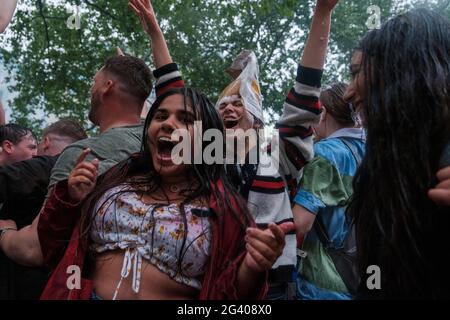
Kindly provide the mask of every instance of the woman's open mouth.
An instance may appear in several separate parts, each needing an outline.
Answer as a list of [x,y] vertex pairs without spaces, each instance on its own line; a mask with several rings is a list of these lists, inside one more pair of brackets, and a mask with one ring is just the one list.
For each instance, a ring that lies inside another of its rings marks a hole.
[[234,119],[226,119],[225,121],[224,119],[224,124],[226,129],[232,129],[238,125],[239,121]]
[[165,162],[169,161],[172,162],[172,151],[174,147],[178,144],[178,142],[172,141],[170,138],[166,137],[159,137],[157,141],[157,146],[158,154],[161,160]]

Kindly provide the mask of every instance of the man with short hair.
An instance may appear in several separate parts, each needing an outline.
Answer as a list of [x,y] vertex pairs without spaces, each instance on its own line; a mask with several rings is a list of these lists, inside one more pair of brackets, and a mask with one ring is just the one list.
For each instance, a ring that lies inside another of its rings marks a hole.
[[100,128],[100,135],[73,144],[62,153],[52,172],[49,185],[49,190],[55,183],[68,177],[82,151],[87,148],[91,149],[91,153],[86,160],[90,161],[97,157],[99,161],[99,176],[105,172],[114,165],[140,150],[143,128],[140,117],[143,106],[152,89],[152,78],[150,70],[143,60],[134,57],[122,55],[109,58],[101,69],[96,73],[91,90],[91,108],[89,112],[89,120]]
[[[0,219],[10,219],[20,228],[30,224],[38,214],[45,198],[52,168],[64,148],[74,142],[87,138],[85,131],[76,121],[66,119],[58,121],[43,130],[43,137],[38,147],[38,156],[31,159],[0,167]],[[0,299],[38,299],[47,280],[49,272],[46,268],[31,268],[19,266],[0,252]]]
[[37,149],[36,138],[31,130],[18,124],[9,124],[0,126],[0,167],[6,165],[29,159],[37,154]]
[[58,155],[69,145],[77,141],[82,140],[87,138],[86,132],[81,125],[77,122],[73,120],[67,119],[62,119],[52,124],[43,130],[42,137],[40,142],[37,147],[37,155],[43,155],[54,156]]
[[16,162],[6,166],[0,167],[0,206],[0,219],[13,219],[20,226],[24,226],[30,224],[36,216],[45,198],[46,192],[50,177],[51,171],[57,160],[60,153],[69,145],[77,141],[88,138],[83,128],[75,121],[66,119],[58,121],[43,130],[43,137],[38,147],[38,156],[24,161]]

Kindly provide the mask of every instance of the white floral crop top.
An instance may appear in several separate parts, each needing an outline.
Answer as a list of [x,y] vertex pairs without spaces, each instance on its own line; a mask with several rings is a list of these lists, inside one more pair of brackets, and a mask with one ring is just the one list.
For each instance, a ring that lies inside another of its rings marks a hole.
[[[125,250],[125,254],[120,281],[118,285],[113,300],[117,296],[122,280],[132,273],[133,291],[139,292],[142,260],[144,258],[175,281],[201,290],[201,277],[205,271],[205,266],[210,253],[210,244],[211,240],[210,225],[207,215],[208,208],[194,206],[189,204],[185,205],[185,209],[188,233],[183,247],[185,224],[178,204],[165,204],[157,205],[144,203],[139,195],[131,189],[130,184],[123,184],[106,192],[98,202],[95,208],[96,213],[91,231],[92,244],[91,248],[94,252],[101,253],[106,251],[120,249]],[[179,262],[181,256],[182,260],[181,270],[179,270]]]

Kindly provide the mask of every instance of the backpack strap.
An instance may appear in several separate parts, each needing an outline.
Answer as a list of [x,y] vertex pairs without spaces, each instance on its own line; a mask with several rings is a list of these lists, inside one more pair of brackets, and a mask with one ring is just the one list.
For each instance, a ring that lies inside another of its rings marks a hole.
[[349,149],[353,156],[357,164],[357,168],[362,163],[362,159],[363,160],[354,144],[353,144],[350,142],[351,138],[343,137],[340,138],[340,139],[348,149]]
[[332,243],[329,237],[325,227],[320,217],[316,216],[316,218],[313,226],[320,241],[324,246],[326,249],[332,246]]

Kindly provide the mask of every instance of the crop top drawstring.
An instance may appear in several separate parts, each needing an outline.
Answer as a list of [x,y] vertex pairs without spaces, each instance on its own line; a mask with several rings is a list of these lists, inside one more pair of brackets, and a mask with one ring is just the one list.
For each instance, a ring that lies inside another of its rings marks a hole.
[[133,269],[132,282],[132,290],[136,293],[138,293],[140,288],[141,273],[142,267],[142,256],[136,248],[128,248],[124,255],[123,264],[121,272],[121,278],[117,286],[112,300],[116,300],[120,288],[123,280],[129,276],[131,269]]

